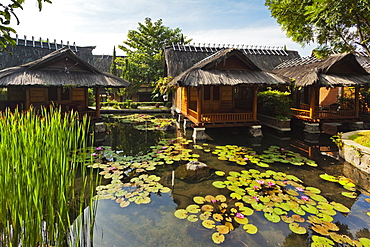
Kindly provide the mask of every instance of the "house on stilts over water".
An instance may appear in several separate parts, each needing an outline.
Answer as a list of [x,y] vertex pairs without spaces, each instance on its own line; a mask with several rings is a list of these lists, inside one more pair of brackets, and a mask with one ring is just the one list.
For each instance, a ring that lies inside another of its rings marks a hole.
[[176,86],[176,90],[173,100],[175,112],[194,128],[193,137],[197,139],[205,138],[204,132],[206,128],[231,127],[239,127],[248,126],[251,134],[256,137],[262,136],[261,126],[257,118],[257,93],[259,87],[269,85],[287,85],[292,82],[288,77],[280,76],[270,71],[284,61],[299,57],[298,51],[289,51],[282,48],[273,48],[250,46],[227,47],[221,46],[202,46],[175,44],[164,49],[167,76],[173,78],[172,84]]
[[[100,71],[77,55],[69,48],[66,46],[33,61],[17,66],[5,68],[0,71],[0,110],[7,108],[13,109],[17,107],[20,110],[27,110],[32,106],[36,108],[43,106],[54,105],[61,107],[62,111],[66,111],[73,110],[78,112],[81,116],[87,114],[93,118],[100,118],[100,88],[127,87],[130,83],[118,77],[108,73]],[[96,109],[88,108],[88,88],[95,88]]]
[[305,125],[304,130],[309,133],[321,133],[321,131],[330,134],[337,134],[341,127],[352,130],[363,128],[363,124],[360,114],[360,92],[361,88],[368,88],[370,81],[370,75],[363,66],[357,61],[361,60],[353,54],[349,53],[343,54],[335,54],[331,55],[325,59],[318,59],[314,57],[298,58],[284,62],[271,71],[282,76],[293,78],[295,84],[294,101],[294,105],[292,109],[292,116],[303,121]]

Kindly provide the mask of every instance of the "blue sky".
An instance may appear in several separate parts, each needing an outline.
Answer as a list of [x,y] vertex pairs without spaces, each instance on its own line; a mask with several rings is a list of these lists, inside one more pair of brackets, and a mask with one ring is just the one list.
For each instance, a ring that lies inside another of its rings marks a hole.
[[[52,0],[53,4],[45,4],[42,11],[38,12],[36,0],[27,0],[23,10],[17,11],[21,24],[15,27],[20,37],[25,36],[53,40],[74,43],[80,46],[97,46],[92,53],[102,55],[112,54],[113,48],[126,40],[128,30],[136,29],[139,22],[143,23],[145,18],[148,17],[155,21],[162,18],[164,25],[173,28],[180,28],[185,36],[192,38],[195,43],[277,46],[286,46],[291,50],[298,50],[302,56],[309,56],[313,47],[308,46],[304,48],[287,38],[276,22],[271,16],[263,0],[145,0]],[[122,51],[117,48],[117,55],[123,55]]]

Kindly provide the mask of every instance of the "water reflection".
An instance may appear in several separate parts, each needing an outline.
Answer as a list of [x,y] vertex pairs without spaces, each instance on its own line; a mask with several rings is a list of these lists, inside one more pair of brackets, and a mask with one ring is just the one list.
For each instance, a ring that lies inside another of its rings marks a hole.
[[[162,177],[160,183],[173,189],[171,195],[152,195],[152,202],[147,205],[131,205],[126,208],[121,208],[114,201],[106,200],[99,201],[94,239],[94,246],[188,246],[188,242],[193,246],[215,246],[210,237],[213,232],[204,228],[200,222],[192,223],[174,218],[173,213],[176,209],[183,208],[194,203],[192,197],[199,196],[225,194],[228,190],[215,188],[212,184],[216,176],[203,180],[195,180],[183,179],[179,176],[172,177],[177,166],[167,164],[154,172]],[[361,194],[355,199],[345,198],[341,194],[343,187],[337,183],[332,183],[322,180],[318,175],[326,173],[336,176],[345,175],[357,182],[364,189],[368,189],[369,179],[365,174],[359,174],[336,158],[336,147],[327,135],[316,136],[317,142],[308,141],[302,133],[294,133],[284,136],[279,136],[272,133],[266,133],[264,137],[259,143],[250,138],[244,129],[211,129],[206,131],[209,137],[206,141],[211,146],[224,145],[228,144],[251,147],[260,154],[271,145],[275,145],[289,149],[316,161],[320,167],[298,166],[282,164],[272,164],[268,169],[294,175],[304,181],[304,185],[319,188],[324,196],[331,201],[338,201],[352,210],[347,214],[338,214],[333,218],[340,229],[339,233],[356,238],[369,236],[370,221],[366,215],[369,203],[364,200],[370,197],[365,194]],[[248,217],[253,224],[258,226],[259,232],[254,235],[248,234],[240,227],[228,234],[222,246],[243,246],[268,247],[283,246],[287,247],[300,246],[310,246],[312,231],[304,235],[298,235],[290,231],[287,224],[283,222],[271,223],[265,219],[262,212],[256,212],[252,216]],[[161,132],[153,132],[137,131],[126,124],[117,123],[109,125],[110,136],[106,144],[118,150],[123,150],[126,155],[144,154],[149,151],[149,147],[165,136],[174,138],[183,134],[179,132],[168,134]],[[234,163],[221,161],[214,154],[195,151],[201,155],[200,161],[209,165],[215,169],[227,172],[232,171],[239,171],[251,168],[263,171],[265,169],[254,166],[239,166]],[[191,139],[191,133],[186,133],[187,139]]]

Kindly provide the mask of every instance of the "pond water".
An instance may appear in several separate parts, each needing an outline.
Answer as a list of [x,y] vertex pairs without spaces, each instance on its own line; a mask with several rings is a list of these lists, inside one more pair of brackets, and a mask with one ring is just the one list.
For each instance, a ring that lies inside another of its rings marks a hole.
[[[184,209],[189,205],[194,204],[193,197],[197,196],[218,195],[222,194],[229,198],[231,191],[224,188],[216,188],[212,184],[215,180],[226,180],[217,175],[212,171],[237,172],[252,169],[262,172],[269,170],[293,175],[303,181],[302,186],[318,188],[321,192],[320,194],[330,201],[339,202],[351,210],[347,213],[338,213],[333,216],[333,221],[339,228],[336,234],[346,235],[353,239],[365,237],[370,239],[370,217],[366,214],[369,210],[369,203],[365,200],[370,198],[366,192],[368,188],[368,176],[363,174],[352,167],[336,159],[336,147],[328,135],[306,136],[300,131],[278,136],[273,131],[265,130],[263,138],[253,139],[247,135],[246,130],[242,128],[233,129],[207,129],[208,140],[195,144],[212,149],[226,145],[239,146],[252,149],[258,154],[262,154],[271,146],[277,146],[282,150],[289,150],[318,163],[317,167],[305,165],[298,166],[281,162],[270,163],[268,167],[261,167],[254,164],[238,165],[237,163],[218,159],[217,155],[193,147],[194,143],[184,144],[188,149],[193,150],[199,160],[213,168],[210,173],[203,177],[189,178],[180,174],[179,166],[189,161],[180,160],[171,164],[158,165],[156,170],[137,173],[128,171],[121,180],[125,183],[132,177],[146,173],[160,177],[159,183],[171,189],[169,193],[150,193],[150,203],[137,204],[132,202],[128,206],[122,207],[119,200],[111,199],[103,199],[99,200],[96,214],[93,243],[94,247],[113,246],[195,246],[215,246],[268,247],[283,246],[287,247],[298,246],[311,246],[313,235],[318,235],[306,221],[303,225],[308,229],[307,234],[296,234],[291,231],[288,224],[282,221],[274,223],[265,218],[263,210],[255,210],[253,214],[248,217],[249,222],[258,228],[258,233],[250,234],[240,225],[234,223],[235,229],[224,235],[226,240],[221,244],[215,244],[211,237],[217,230],[204,228],[201,220],[193,222],[175,217],[174,212],[179,209]],[[125,156],[145,155],[161,140],[167,138],[174,140],[178,137],[182,136],[191,141],[191,130],[183,131],[178,130],[166,133],[160,131],[138,130],[126,123],[108,123],[108,135],[101,145],[109,146],[114,150],[119,150],[119,156]],[[320,174],[329,174],[333,176],[345,176],[360,184],[363,188],[357,187],[356,196],[351,198],[342,195],[346,190],[338,183],[325,180],[320,178]],[[104,179],[102,183],[106,185],[110,183],[112,179]],[[129,186],[123,190],[131,192]],[[335,246],[350,246],[344,244]]]

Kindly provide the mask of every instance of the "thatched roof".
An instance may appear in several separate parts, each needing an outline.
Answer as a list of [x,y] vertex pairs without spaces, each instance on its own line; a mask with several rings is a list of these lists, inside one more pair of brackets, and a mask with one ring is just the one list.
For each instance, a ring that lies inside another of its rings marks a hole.
[[299,57],[298,51],[292,51],[279,47],[270,47],[244,46],[233,46],[233,47],[217,45],[204,45],[202,46],[174,44],[173,45],[165,48],[164,52],[167,72],[167,76],[174,77],[178,75],[191,67],[196,63],[206,58],[219,51],[232,48],[240,50],[250,60],[258,67],[263,70],[271,70],[284,61]]
[[[290,83],[289,79],[261,69],[257,66],[241,51],[237,49],[223,49],[205,58],[197,63],[174,78],[172,83],[176,83],[181,86],[190,86],[213,85],[233,85],[246,84],[250,85],[253,84],[257,85],[266,84],[283,84]],[[243,64],[242,67],[237,69],[233,68],[223,67],[228,59],[232,58],[236,56],[237,62]]]
[[77,56],[73,51],[66,47],[64,47],[34,61],[19,66],[7,68],[0,71],[0,87],[17,86],[66,86],[89,87],[127,87],[130,83],[120,78],[108,73],[102,72],[97,69]]
[[325,59],[321,60],[313,57],[288,61],[276,67],[273,71],[277,74],[295,79],[296,86],[303,87],[313,85],[318,85],[321,87],[327,87],[327,88],[339,86],[349,86],[362,85],[370,83],[370,75],[358,62],[355,55],[348,53],[344,54],[338,54],[332,55]]

